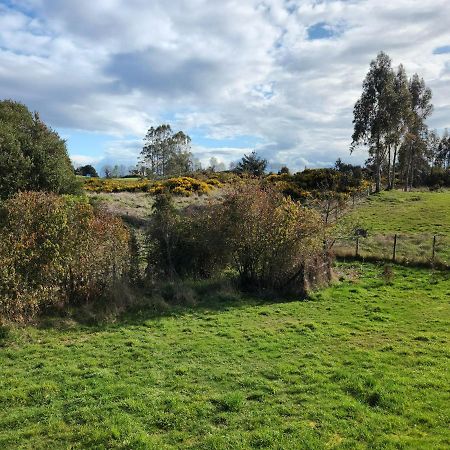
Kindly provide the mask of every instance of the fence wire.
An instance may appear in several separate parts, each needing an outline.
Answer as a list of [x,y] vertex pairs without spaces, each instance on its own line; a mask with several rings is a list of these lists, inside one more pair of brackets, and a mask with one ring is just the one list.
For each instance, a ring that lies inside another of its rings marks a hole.
[[333,248],[335,255],[339,257],[355,257],[385,260],[408,264],[435,264],[450,268],[450,236],[444,235],[434,235],[429,233],[411,234],[394,233],[392,234],[376,234],[365,237],[361,236],[341,237],[336,239]]

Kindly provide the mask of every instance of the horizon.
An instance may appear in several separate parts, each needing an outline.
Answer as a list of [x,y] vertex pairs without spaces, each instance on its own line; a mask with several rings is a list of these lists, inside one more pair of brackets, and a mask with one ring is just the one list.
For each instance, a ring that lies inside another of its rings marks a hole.
[[168,122],[174,130],[184,130],[192,139],[192,152],[205,166],[212,156],[227,165],[254,150],[269,162],[269,171],[286,165],[294,171],[317,167],[330,167],[339,158],[348,163],[362,164],[367,156],[362,148],[350,155],[353,109],[371,60],[382,50],[390,56],[394,67],[404,64],[409,77],[416,71],[433,91],[434,112],[427,124],[441,132],[450,126],[450,11],[445,1],[402,1],[380,8],[376,1],[252,1],[236,4],[230,2],[178,1],[168,10],[160,0],[148,3],[140,0],[60,3],[53,0],[0,1],[0,97],[22,102],[40,113],[42,119],[65,139],[74,165],[91,164],[100,169],[107,164],[132,165],[141,151],[144,135],[149,127]]

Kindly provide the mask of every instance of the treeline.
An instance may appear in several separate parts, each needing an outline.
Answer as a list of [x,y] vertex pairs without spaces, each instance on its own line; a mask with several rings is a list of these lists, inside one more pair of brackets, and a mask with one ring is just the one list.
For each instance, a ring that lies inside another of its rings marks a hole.
[[368,146],[369,158],[366,165],[374,180],[377,193],[381,190],[384,181],[386,189],[394,189],[399,182],[406,192],[414,186],[426,185],[431,187],[450,186],[450,140],[446,131],[441,137],[436,131],[430,130],[426,122],[433,110],[431,89],[427,87],[423,79],[416,73],[409,79],[403,66],[393,70],[390,57],[382,52],[370,63],[370,68],[363,83],[363,91],[354,108],[354,130],[352,140],[352,150],[359,145]]

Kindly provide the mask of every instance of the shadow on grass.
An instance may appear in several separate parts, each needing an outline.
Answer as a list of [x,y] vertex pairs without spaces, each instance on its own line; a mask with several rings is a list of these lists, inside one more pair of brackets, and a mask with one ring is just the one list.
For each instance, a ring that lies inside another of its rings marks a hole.
[[149,320],[158,321],[167,317],[179,317],[189,314],[205,314],[252,306],[259,306],[296,301],[308,301],[307,296],[280,296],[272,292],[265,292],[257,294],[253,292],[244,292],[237,289],[227,280],[203,280],[201,281],[188,281],[172,283],[165,283],[151,290],[141,289],[127,290],[126,298],[107,299],[91,304],[52,310],[48,310],[36,321],[36,327],[42,329],[56,329],[62,331],[78,331],[83,330],[89,332],[103,331],[124,326],[136,326],[143,325]]

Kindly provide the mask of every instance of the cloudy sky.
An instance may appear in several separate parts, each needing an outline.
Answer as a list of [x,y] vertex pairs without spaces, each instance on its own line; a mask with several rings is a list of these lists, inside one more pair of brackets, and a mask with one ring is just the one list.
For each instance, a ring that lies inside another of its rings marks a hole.
[[433,90],[435,110],[429,125],[441,130],[450,125],[450,0],[398,0],[387,2],[374,0],[77,0],[0,0],[0,97],[18,100],[41,113],[41,117],[67,140],[70,155],[75,163],[94,163],[98,168],[107,163],[131,164],[135,162],[146,130],[161,123],[170,123],[175,130],[183,130],[192,137],[193,153],[206,164],[212,155],[227,164],[253,149],[269,160],[273,168],[285,163],[294,169],[330,165],[339,157],[356,164],[365,161],[364,151],[349,155],[353,105],[361,92],[361,83],[371,61],[381,49],[392,57],[394,65],[404,64],[409,74],[418,72]]

